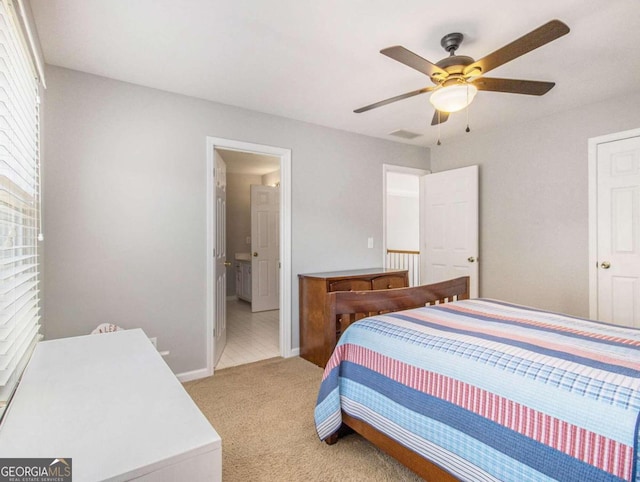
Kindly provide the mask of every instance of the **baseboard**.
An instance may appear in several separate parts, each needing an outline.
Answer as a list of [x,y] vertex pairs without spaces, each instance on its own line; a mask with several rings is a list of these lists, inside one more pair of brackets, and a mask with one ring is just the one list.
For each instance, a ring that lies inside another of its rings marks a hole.
[[295,349],[291,349],[289,353],[289,357],[295,357],[300,355],[300,349],[298,348],[293,348]]
[[227,296],[226,299],[228,301],[233,301],[238,300],[238,299],[237,295],[229,295],[231,296]]
[[[213,374],[208,372],[209,371],[205,368],[195,370],[178,374],[175,375],[181,383],[183,383],[211,376]],[[300,348],[295,348],[291,349],[287,358],[299,356],[300,354]]]
[[176,375],[179,381],[183,383],[194,380],[207,377],[213,375],[205,368],[201,368],[203,369],[199,369],[187,372],[184,372]]

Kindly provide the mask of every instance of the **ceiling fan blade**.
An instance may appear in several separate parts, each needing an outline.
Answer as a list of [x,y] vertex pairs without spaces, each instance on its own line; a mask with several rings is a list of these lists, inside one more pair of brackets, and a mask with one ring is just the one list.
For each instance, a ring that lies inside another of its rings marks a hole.
[[401,46],[394,46],[383,49],[379,52],[414,69],[431,77],[435,76],[439,79],[444,79],[449,75],[448,72],[427,60]]
[[440,111],[435,110],[432,120],[431,124],[432,126],[437,125],[445,122],[448,120],[449,114],[448,112]]
[[556,85],[554,82],[524,80],[481,77],[472,82],[479,90],[520,94],[534,95],[538,96],[543,95]]
[[357,109],[352,112],[356,113],[360,113],[368,111],[391,103],[408,98],[424,93],[428,92],[436,88],[436,86],[428,87],[410,92],[405,93],[397,96],[362,107]]
[[465,68],[464,72],[467,74],[478,68],[481,68],[481,74],[485,74],[491,70],[550,42],[570,32],[569,26],[558,20],[553,20],[547,23],[501,48],[476,61]]

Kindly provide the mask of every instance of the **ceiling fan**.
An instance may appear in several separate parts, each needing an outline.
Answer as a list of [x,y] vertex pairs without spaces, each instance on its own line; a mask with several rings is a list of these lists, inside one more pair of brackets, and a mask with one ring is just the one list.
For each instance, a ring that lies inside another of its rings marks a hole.
[[381,53],[427,75],[435,85],[409,92],[354,110],[355,113],[362,113],[394,102],[432,91],[430,101],[436,109],[431,124],[435,125],[445,122],[451,113],[463,109],[469,105],[479,90],[543,96],[556,84],[552,82],[484,77],[486,73],[570,32],[569,26],[558,20],[552,20],[503,47],[478,60],[465,56],[454,54],[465,37],[460,33],[452,33],[444,36],[441,41],[442,46],[450,55],[434,64],[401,46],[394,46],[383,49]]

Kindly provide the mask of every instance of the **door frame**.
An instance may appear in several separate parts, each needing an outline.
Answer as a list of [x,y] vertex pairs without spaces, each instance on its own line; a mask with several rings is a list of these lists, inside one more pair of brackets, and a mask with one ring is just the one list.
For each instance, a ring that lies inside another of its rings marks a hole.
[[[387,173],[392,172],[414,175],[420,177],[431,173],[431,170],[403,166],[390,164],[383,164],[382,168],[383,186],[383,211],[382,216],[383,220],[382,253],[382,267],[386,266],[387,236]],[[420,232],[420,242],[422,242],[422,238],[423,232],[421,211],[419,212]],[[422,200],[422,194],[420,191],[419,196]]]
[[640,128],[600,136],[588,139],[588,207],[589,241],[588,263],[589,283],[589,318],[596,320],[598,313],[598,296],[597,239],[597,151],[598,145],[606,143],[618,141],[634,137],[640,137]]
[[215,236],[215,209],[213,209],[213,201],[215,193],[213,176],[214,160],[214,149],[219,148],[227,150],[233,150],[280,157],[280,209],[281,213],[279,230],[280,234],[280,260],[281,264],[279,282],[280,286],[279,303],[279,346],[281,356],[285,358],[293,356],[291,345],[292,334],[291,317],[291,162],[291,149],[207,136],[206,141],[206,271],[206,346],[207,376],[213,375],[214,370],[213,335],[215,304],[213,293],[215,270],[213,255],[213,251]]

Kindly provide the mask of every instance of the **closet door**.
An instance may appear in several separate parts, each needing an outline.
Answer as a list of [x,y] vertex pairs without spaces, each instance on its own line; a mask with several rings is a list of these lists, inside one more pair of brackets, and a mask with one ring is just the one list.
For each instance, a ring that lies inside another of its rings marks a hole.
[[629,326],[640,327],[640,137],[632,137],[598,144],[596,173],[597,181],[597,320]]

